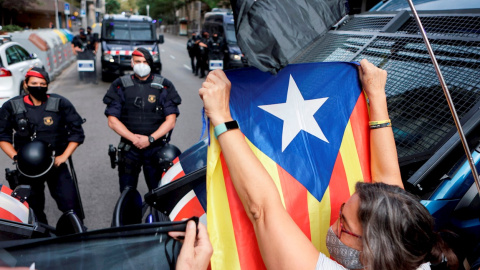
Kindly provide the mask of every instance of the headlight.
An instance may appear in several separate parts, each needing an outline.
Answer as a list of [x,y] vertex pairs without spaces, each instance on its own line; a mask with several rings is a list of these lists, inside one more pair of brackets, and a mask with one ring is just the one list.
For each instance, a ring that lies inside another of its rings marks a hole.
[[229,56],[231,57],[230,58],[233,60],[237,60],[237,61],[241,60],[241,55],[233,54]]
[[114,62],[114,59],[112,55],[108,54],[104,54],[103,56],[103,60],[105,61]]
[[154,54],[153,57],[153,61],[155,62],[159,62],[160,60],[160,55],[158,54]]

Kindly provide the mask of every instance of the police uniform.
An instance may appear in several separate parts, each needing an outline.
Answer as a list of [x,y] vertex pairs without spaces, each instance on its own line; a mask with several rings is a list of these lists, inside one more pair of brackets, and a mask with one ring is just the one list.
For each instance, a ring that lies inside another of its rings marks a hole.
[[[148,136],[155,132],[163,123],[168,115],[174,114],[179,115],[178,105],[181,103],[181,99],[172,83],[168,80],[157,74],[150,74],[147,79],[143,81],[139,79],[134,75],[126,75],[115,80],[110,87],[103,100],[107,106],[105,112],[106,117],[113,116],[120,120],[131,133]],[[119,152],[119,173],[120,191],[124,190],[126,186],[137,187],[139,174],[142,166],[144,174],[149,190],[157,187],[163,171],[158,168],[158,152],[168,141],[168,137],[164,136],[151,143],[146,149],[138,149],[128,140],[122,137],[118,148]]]
[[[83,52],[77,52],[77,60],[94,60],[94,65],[95,71],[91,73],[93,76],[93,80],[96,81],[97,79],[96,72],[96,57],[94,52],[96,48],[96,42],[98,42],[92,34],[86,34],[85,32],[85,37],[83,38],[82,39],[81,35],[77,35],[73,38],[71,43],[72,43],[74,47],[78,47],[84,50]],[[84,79],[84,74],[83,72],[79,72],[79,79],[82,80]]]
[[[197,35],[195,35],[193,34],[191,38],[187,41],[187,49],[189,56],[191,60],[192,73],[196,73],[197,76],[198,74],[198,67],[196,67],[196,65],[198,66],[199,64],[198,59],[199,49],[199,45],[195,43],[200,39]],[[195,58],[197,58],[197,62],[195,66]]]
[[[34,106],[28,95],[15,97],[5,103],[0,111],[0,141],[14,143],[14,148],[18,152],[21,147],[33,140],[37,140],[45,142],[51,145],[55,151],[56,156],[63,154],[70,141],[71,142],[83,143],[85,137],[82,125],[82,119],[73,106],[67,99],[59,95],[49,93],[47,101],[38,106]],[[47,223],[47,219],[45,213],[43,212],[45,203],[44,188],[46,182],[52,196],[56,202],[59,210],[63,212],[73,210],[77,213],[80,213],[80,207],[75,186],[69,171],[67,165],[63,163],[58,167],[53,166],[46,174],[37,178],[28,178],[22,175],[19,176],[20,184],[26,184],[31,185],[31,194],[28,198],[27,201],[40,222]],[[12,139],[12,134],[15,129],[15,132]]]

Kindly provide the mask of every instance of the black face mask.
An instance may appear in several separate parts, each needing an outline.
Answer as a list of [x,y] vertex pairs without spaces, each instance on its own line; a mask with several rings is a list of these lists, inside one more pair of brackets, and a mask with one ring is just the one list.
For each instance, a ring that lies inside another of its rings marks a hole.
[[28,92],[36,99],[42,102],[48,101],[47,100],[47,93],[48,87],[34,86],[28,86]]

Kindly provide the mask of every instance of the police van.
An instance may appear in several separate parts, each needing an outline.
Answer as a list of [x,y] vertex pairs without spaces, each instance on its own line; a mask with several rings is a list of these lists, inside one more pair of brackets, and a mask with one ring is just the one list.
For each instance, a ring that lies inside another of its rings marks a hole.
[[122,14],[120,15],[105,15],[102,24],[101,32],[102,54],[101,62],[102,68],[102,80],[109,81],[125,74],[133,73],[131,65],[131,53],[138,47],[142,47],[147,49],[152,53],[154,64],[152,68],[152,72],[160,74],[162,67],[160,56],[159,45],[164,42],[163,35],[156,36],[156,24],[150,17],[137,15]]
[[247,60],[241,51],[238,45],[235,32],[234,17],[232,12],[221,9],[213,9],[212,12],[207,12],[205,15],[204,30],[210,34],[210,38],[215,33],[216,33],[223,38],[226,45],[226,53],[224,56],[224,69],[239,68],[248,66]]

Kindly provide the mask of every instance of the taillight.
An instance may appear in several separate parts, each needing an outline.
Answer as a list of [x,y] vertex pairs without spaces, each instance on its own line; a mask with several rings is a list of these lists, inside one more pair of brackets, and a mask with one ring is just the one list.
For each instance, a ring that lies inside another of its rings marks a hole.
[[0,68],[0,77],[7,77],[12,76],[11,70],[10,72],[8,69],[4,68]]

